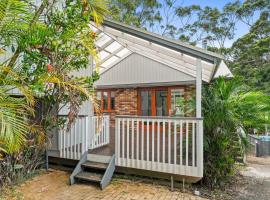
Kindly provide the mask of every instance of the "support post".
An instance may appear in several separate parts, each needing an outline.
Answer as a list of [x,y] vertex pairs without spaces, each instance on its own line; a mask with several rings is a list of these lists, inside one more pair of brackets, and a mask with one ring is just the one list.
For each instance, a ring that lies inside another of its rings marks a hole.
[[185,178],[183,178],[182,183],[182,191],[185,192]]
[[201,59],[197,59],[196,76],[196,116],[197,118],[201,118],[202,116],[201,106],[202,92],[202,66]]
[[[197,59],[196,76],[196,116],[197,118],[201,118],[202,116],[202,63],[201,59]],[[197,135],[197,169],[198,167],[197,175],[201,177],[203,177],[203,121],[201,120],[200,119],[197,123],[196,129]]]
[[86,118],[85,131],[85,152],[82,152],[82,154],[86,152],[88,152],[88,148],[89,134],[89,118],[87,115],[86,117],[85,120]]
[[[94,135],[96,134],[95,127],[94,109],[94,107],[93,103],[89,100],[87,103],[89,106],[89,110],[87,118],[87,133],[85,134],[88,134],[87,141],[87,152],[89,147],[89,149],[93,148]],[[89,73],[89,76],[92,76],[94,71],[94,61],[92,56],[90,56],[89,59],[89,72],[86,73]]]
[[171,177],[171,192],[175,191],[174,190],[174,180],[172,175]]

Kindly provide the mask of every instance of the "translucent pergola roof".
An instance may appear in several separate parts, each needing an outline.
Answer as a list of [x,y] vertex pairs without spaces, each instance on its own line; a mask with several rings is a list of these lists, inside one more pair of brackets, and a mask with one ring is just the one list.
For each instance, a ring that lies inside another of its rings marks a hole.
[[[95,44],[98,49],[98,54],[100,62],[100,75],[106,71],[131,54],[136,53],[144,56],[174,68],[191,76],[196,77],[196,72],[198,59],[197,58],[172,49],[166,47],[135,36],[131,34],[125,33],[113,28],[105,26],[97,26],[93,23],[91,23],[90,26],[97,35],[97,39]],[[202,79],[208,83],[214,76],[216,69],[216,63],[213,63],[202,60]]]
[[98,54],[100,61],[100,71],[101,73],[111,66],[124,58],[132,53],[126,46],[122,44],[115,39],[109,34],[102,31],[93,24],[90,25],[93,31],[97,33],[97,38],[98,38],[95,43],[98,49]]

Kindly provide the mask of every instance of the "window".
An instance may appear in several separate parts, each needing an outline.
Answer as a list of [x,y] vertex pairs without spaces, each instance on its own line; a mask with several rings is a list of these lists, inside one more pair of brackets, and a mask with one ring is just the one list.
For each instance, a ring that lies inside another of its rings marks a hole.
[[107,91],[98,91],[97,94],[97,100],[100,106],[101,111],[104,112],[110,112],[114,110],[115,110],[115,100],[116,92],[114,91],[109,91],[105,90]]
[[156,115],[159,116],[166,116],[168,115],[167,108],[167,98],[168,94],[167,90],[159,90],[157,91],[156,92],[156,104],[155,102],[156,106],[155,105],[156,109]]
[[141,91],[141,115],[144,116],[150,116],[152,115],[151,106],[151,91]]
[[115,110],[115,91],[111,91],[110,94],[110,108],[111,110]]
[[183,91],[182,89],[172,89],[171,92],[171,108],[170,112],[172,116],[183,116],[184,114],[184,109],[183,111],[184,106],[184,102]]
[[108,92],[103,92],[103,99],[102,97],[103,101],[103,105],[102,109],[104,110],[108,110],[108,105],[109,99]]

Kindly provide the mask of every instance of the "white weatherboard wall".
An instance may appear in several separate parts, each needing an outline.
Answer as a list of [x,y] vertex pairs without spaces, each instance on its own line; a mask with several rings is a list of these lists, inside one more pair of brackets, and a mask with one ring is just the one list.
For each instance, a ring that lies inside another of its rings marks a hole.
[[214,76],[214,78],[217,78],[221,76],[224,76],[228,78],[232,78],[233,76],[233,75],[228,67],[223,60],[222,60],[219,65],[218,64],[217,70]]
[[134,53],[133,53],[112,67],[101,73],[100,79],[95,83],[97,88],[108,87],[119,87],[124,86],[126,87],[130,85],[135,86],[160,85],[169,84],[173,84],[189,82],[194,82],[196,77],[193,77],[180,71],[174,67],[169,66],[151,59],[147,57]]

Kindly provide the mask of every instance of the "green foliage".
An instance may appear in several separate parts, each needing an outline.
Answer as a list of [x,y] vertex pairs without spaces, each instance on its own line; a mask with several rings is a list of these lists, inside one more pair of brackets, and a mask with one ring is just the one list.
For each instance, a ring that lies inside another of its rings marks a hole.
[[[244,77],[244,83],[250,86],[256,90],[261,90],[270,95],[269,79],[270,59],[269,51],[270,47],[270,19],[269,21],[270,5],[269,0],[260,0],[232,1],[225,4],[223,8],[209,7],[210,6],[202,7],[198,5],[183,6],[178,4],[178,1],[172,0],[168,0],[159,2],[153,1],[144,1],[140,0],[136,1],[112,0],[110,6],[119,10],[113,14],[115,19],[125,23],[153,31],[163,35],[196,45],[204,46],[210,51],[223,53],[227,59],[227,62],[232,70],[234,75]],[[235,41],[231,48],[225,45],[230,41],[234,41],[237,29],[239,29],[238,24],[243,24],[249,27],[249,32]],[[151,9],[151,12],[143,12]]]
[[234,73],[243,76],[245,83],[256,89],[265,91],[266,93],[270,94],[269,84],[270,84],[269,70],[270,68],[270,53],[269,49],[270,45],[270,16],[269,12],[262,12],[259,19],[250,27],[250,32],[245,35],[237,40],[233,45],[231,52],[232,57],[232,61],[230,65]]
[[[6,181],[10,184],[31,172],[40,164],[41,156],[44,152],[45,142],[50,143],[43,135],[59,124],[57,115],[62,106],[69,104],[70,111],[68,115],[70,124],[74,121],[78,113],[80,105],[87,100],[94,101],[93,92],[93,82],[98,79],[98,72],[80,77],[74,77],[74,72],[88,67],[91,61],[90,57],[94,58],[98,67],[98,60],[94,43],[96,37],[89,25],[91,17],[99,25],[107,12],[106,8],[107,3],[102,0],[85,1],[75,0],[67,0],[62,2],[63,8],[59,9],[54,1],[43,0],[39,7],[33,8],[33,4],[28,1],[4,0],[0,2],[0,52],[6,60],[1,60],[0,67],[0,150],[2,160],[0,164],[0,186]],[[11,97],[9,92],[15,88],[22,92],[22,97]],[[38,118],[33,114],[38,107]],[[38,105],[35,104],[38,98]]]
[[0,193],[2,192],[3,186],[8,185],[14,185],[20,183],[26,179],[32,176],[36,173],[37,173],[36,169],[39,169],[43,164],[44,166],[44,147],[39,144],[40,143],[33,142],[33,140],[27,140],[27,145],[21,150],[19,154],[9,154],[2,159],[0,163]]
[[127,0],[111,0],[111,2],[109,6],[112,16],[113,19],[119,21],[124,22],[124,23],[138,27],[146,27],[160,21],[161,19],[160,13],[157,9],[161,7],[161,3],[158,2],[160,1],[154,0],[131,0],[133,1]]
[[29,24],[31,17],[31,12],[29,12],[31,9],[29,5],[29,4],[24,1],[18,0],[1,0],[0,3],[0,34],[1,38],[0,43],[2,45],[14,45],[14,43],[18,37],[19,37],[22,32],[27,30],[29,26]]
[[[3,74],[3,81],[13,69],[21,77],[20,81],[26,83],[27,89],[31,91],[33,95],[39,98],[45,108],[42,112],[42,121],[38,122],[45,130],[48,130],[57,124],[57,114],[60,109],[59,105],[70,104],[69,122],[73,122],[83,101],[88,99],[93,100],[93,82],[98,79],[95,72],[93,76],[73,77],[72,72],[87,68],[91,62],[90,57],[94,58],[98,65],[97,53],[94,44],[96,36],[89,26],[91,17],[99,25],[107,11],[106,9],[107,3],[102,0],[88,1],[68,0],[63,2],[65,9],[57,9],[52,2],[43,1],[37,11],[30,14],[32,20],[26,30],[21,32],[15,39],[12,44],[16,47],[9,63],[11,70]],[[13,68],[14,64],[19,57],[22,59],[17,63],[15,68]],[[7,51],[9,46],[2,45]],[[36,17],[42,14],[42,18]]]
[[224,78],[219,78],[208,86],[204,87],[202,105],[203,109],[204,125],[204,183],[211,187],[220,186],[232,175],[235,169],[235,164],[237,157],[244,153],[246,142],[246,136],[238,131],[241,128],[247,131],[247,127],[261,127],[266,123],[270,123],[265,117],[268,113],[270,109],[270,97],[260,92],[249,91],[248,87],[242,85],[242,82],[238,80],[227,80]]
[[15,152],[19,152],[21,148],[25,141],[25,137],[29,130],[28,126],[28,122],[27,120],[28,114],[24,99],[18,99],[3,95],[3,91],[0,99],[0,107],[1,105],[0,113],[0,126],[1,124],[0,133],[0,140],[2,143],[1,145],[0,143],[0,147],[4,152],[9,154]]

